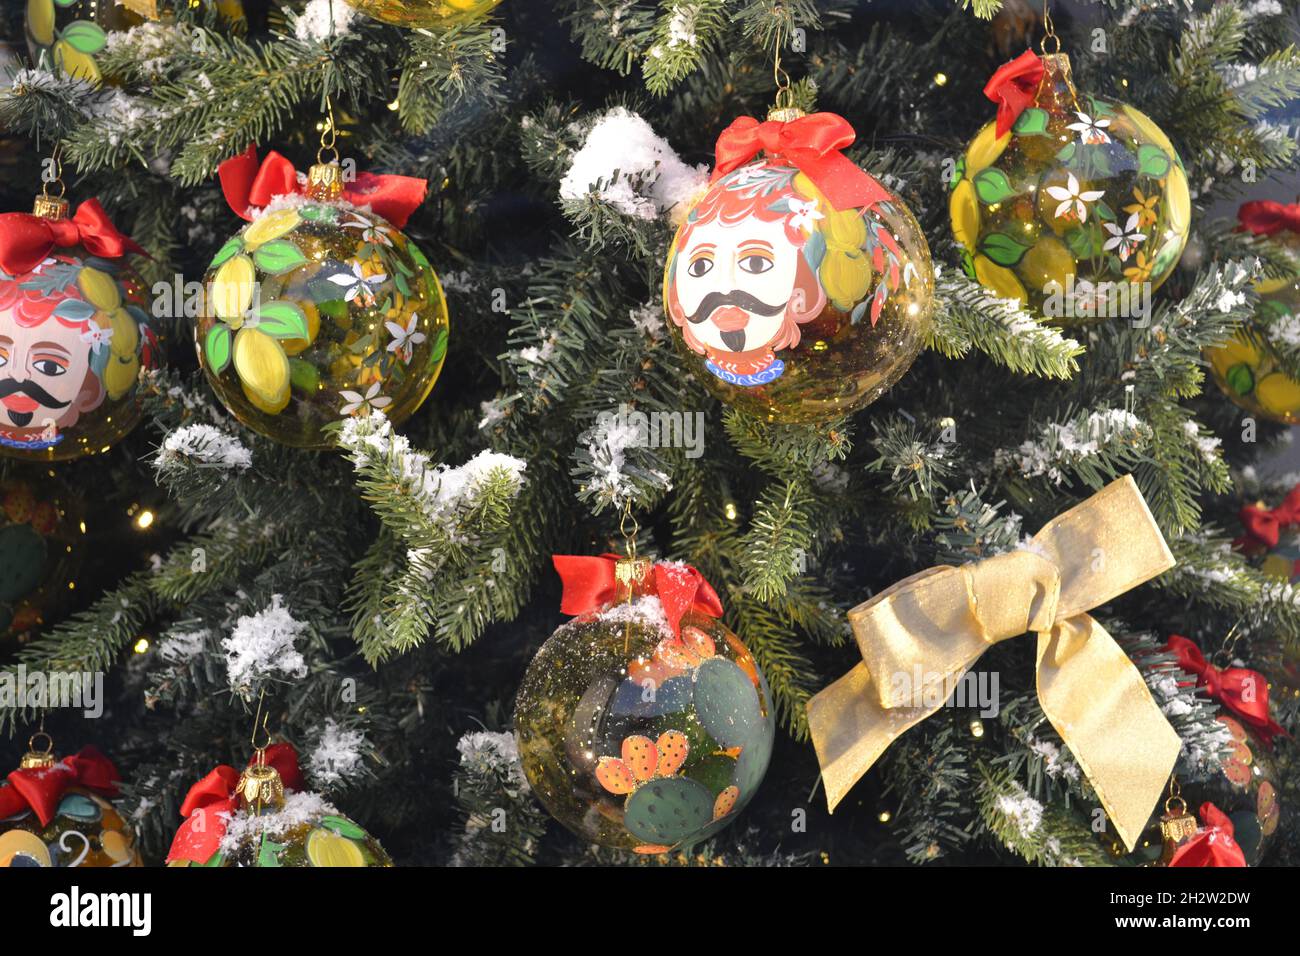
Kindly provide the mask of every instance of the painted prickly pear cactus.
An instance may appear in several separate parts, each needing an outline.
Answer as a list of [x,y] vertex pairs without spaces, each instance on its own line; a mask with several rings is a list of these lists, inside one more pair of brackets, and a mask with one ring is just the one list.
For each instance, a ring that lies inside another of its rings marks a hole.
[[693,611],[686,614],[676,635],[668,625],[658,597],[646,596],[577,618],[559,628],[538,653],[523,680],[515,708],[521,758],[530,785],[549,811],[576,834],[597,843],[647,854],[663,853],[707,839],[730,823],[755,793],[770,761],[775,725],[769,690],[749,651],[719,620]]

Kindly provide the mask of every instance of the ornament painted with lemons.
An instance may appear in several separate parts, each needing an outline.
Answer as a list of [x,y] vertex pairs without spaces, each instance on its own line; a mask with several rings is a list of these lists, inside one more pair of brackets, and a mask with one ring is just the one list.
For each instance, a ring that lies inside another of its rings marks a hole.
[[[278,198],[217,252],[205,279],[206,307],[196,327],[196,344],[203,369],[222,402],[246,426],[283,444],[304,448],[328,448],[334,441],[324,427],[346,416],[381,411],[397,425],[414,413],[428,396],[441,369],[448,345],[449,321],[443,290],[427,258],[403,233],[377,214],[349,203],[338,189],[326,186]],[[338,165],[323,180],[338,185]]]
[[[1294,352],[1294,345],[1289,349],[1280,348],[1272,341],[1278,331],[1290,338],[1300,318],[1300,235],[1287,225],[1254,223],[1249,213],[1251,205],[1275,205],[1267,203],[1246,203],[1238,213],[1243,227],[1259,235],[1273,236],[1290,250],[1293,264],[1292,275],[1260,281],[1254,286],[1260,300],[1251,322],[1224,345],[1206,349],[1205,353],[1217,384],[1234,403],[1252,414],[1286,425],[1300,424],[1300,383],[1295,376],[1299,362],[1295,356],[1288,361],[1285,351]],[[1280,217],[1281,223],[1292,223],[1300,209],[1299,205],[1278,208],[1287,215]]]
[[470,22],[484,16],[500,4],[501,0],[351,0],[351,6],[378,20],[390,24],[409,28],[450,26]]
[[39,64],[43,55],[48,67],[91,82],[100,82],[101,72],[96,57],[107,48],[109,33],[130,29],[158,16],[156,0],[26,0],[26,35],[32,61]]
[[1010,130],[999,137],[995,121],[981,129],[959,160],[950,187],[949,210],[954,236],[963,248],[962,261],[967,274],[1001,297],[1015,299],[1060,324],[1081,324],[1118,316],[1140,315],[1152,292],[1166,280],[1183,252],[1190,226],[1190,194],[1183,164],[1168,138],[1153,121],[1132,106],[1075,91],[1067,55],[1043,55],[1043,71],[1033,103],[1019,114]]

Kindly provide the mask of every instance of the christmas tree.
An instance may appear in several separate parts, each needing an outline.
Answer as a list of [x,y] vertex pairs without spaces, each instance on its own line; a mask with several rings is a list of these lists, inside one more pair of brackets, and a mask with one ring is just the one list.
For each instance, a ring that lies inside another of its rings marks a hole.
[[[1300,600],[1294,587],[1292,475],[1278,465],[1300,414],[1296,181],[1300,109],[1300,2],[781,0],[99,0],[34,0],[5,7],[0,318],[3,483],[0,756],[16,769],[30,735],[48,732],[60,756],[92,743],[117,766],[116,806],[145,865],[175,860],[193,786],[219,765],[246,768],[240,798],[321,824],[303,850],[315,864],[548,865],[1011,864],[1117,866],[1206,851],[1205,834],[1232,834],[1250,865],[1299,863]],[[613,655],[613,677],[656,692],[616,714],[576,657],[534,657],[560,625]],[[734,254],[750,291],[734,292],[719,245],[741,215],[763,224]],[[691,729],[664,723],[670,686],[690,696]],[[1186,808],[1181,836],[1158,824],[1170,794]],[[601,739],[566,737],[584,706]],[[248,793],[263,772],[298,794]],[[86,756],[72,770],[87,787],[103,766]],[[256,859],[289,864],[263,837]],[[62,677],[78,705],[50,696]],[[207,862],[216,843],[178,857]]]

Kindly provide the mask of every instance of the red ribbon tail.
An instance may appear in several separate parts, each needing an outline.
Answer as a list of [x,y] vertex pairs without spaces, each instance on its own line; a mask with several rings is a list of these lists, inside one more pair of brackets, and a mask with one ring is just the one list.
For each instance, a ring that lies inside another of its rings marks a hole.
[[116,797],[118,793],[118,784],[121,778],[114,764],[95,747],[88,745],[72,756],[65,758],[63,762],[73,769],[77,784],[109,797]]
[[427,181],[421,178],[396,175],[378,175],[363,173],[358,176],[355,184],[344,192],[344,198],[356,206],[364,206],[399,229],[405,226],[411,214],[423,203],[427,193]]
[[47,220],[25,213],[0,213],[0,266],[9,277],[16,278],[26,274],[46,258],[55,245],[55,238]]
[[186,861],[204,865],[218,852],[230,818],[234,811],[233,800],[227,799],[210,802],[198,808],[178,827],[165,862]]
[[1000,138],[1010,131],[1018,117],[1034,100],[1045,69],[1041,58],[1030,49],[1018,57],[998,68],[984,87],[985,96],[998,104],[996,135]]
[[249,199],[253,182],[258,170],[258,157],[255,145],[250,145],[246,151],[222,162],[218,168],[218,175],[226,201],[234,213],[245,220],[251,220]]
[[614,573],[615,559],[609,556],[552,555],[553,564],[562,581],[563,588],[560,611],[566,615],[575,616],[595,611],[612,600],[616,593]]
[[8,778],[10,786],[19,794],[41,822],[42,827],[48,826],[55,816],[60,802],[68,787],[77,782],[74,771],[65,764],[55,764],[50,767],[31,769],[19,769],[10,773]]

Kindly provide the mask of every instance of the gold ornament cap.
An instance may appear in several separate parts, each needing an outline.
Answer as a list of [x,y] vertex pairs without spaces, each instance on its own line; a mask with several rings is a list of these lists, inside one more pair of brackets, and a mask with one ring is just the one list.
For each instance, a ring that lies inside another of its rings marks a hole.
[[[28,745],[28,751],[20,760],[20,769],[48,769],[56,763],[53,754],[53,742],[51,737],[42,731],[30,737]],[[37,742],[40,738],[44,740],[44,749],[38,749]]]
[[805,111],[796,107],[775,107],[768,111],[767,119],[770,121],[786,123],[799,119],[807,115]]
[[653,566],[653,560],[646,558],[627,557],[620,559],[616,562],[614,572],[616,583],[629,592],[646,580],[650,573]]
[[1070,60],[1067,53],[1041,54],[1044,70],[1035,99],[1037,105],[1049,110],[1066,111],[1077,108],[1077,92],[1073,82]]
[[257,762],[249,766],[240,777],[236,790],[242,808],[251,810],[257,815],[266,809],[277,810],[283,807],[285,801],[283,781],[278,771],[274,768],[261,762],[263,755],[259,752]]
[[343,182],[342,167],[336,162],[331,163],[316,163],[310,167],[308,175],[308,194],[312,199],[328,201],[339,198],[343,191]]
[[48,220],[62,220],[67,218],[69,206],[67,199],[61,196],[53,196],[41,194],[35,197],[33,205],[33,215]]

